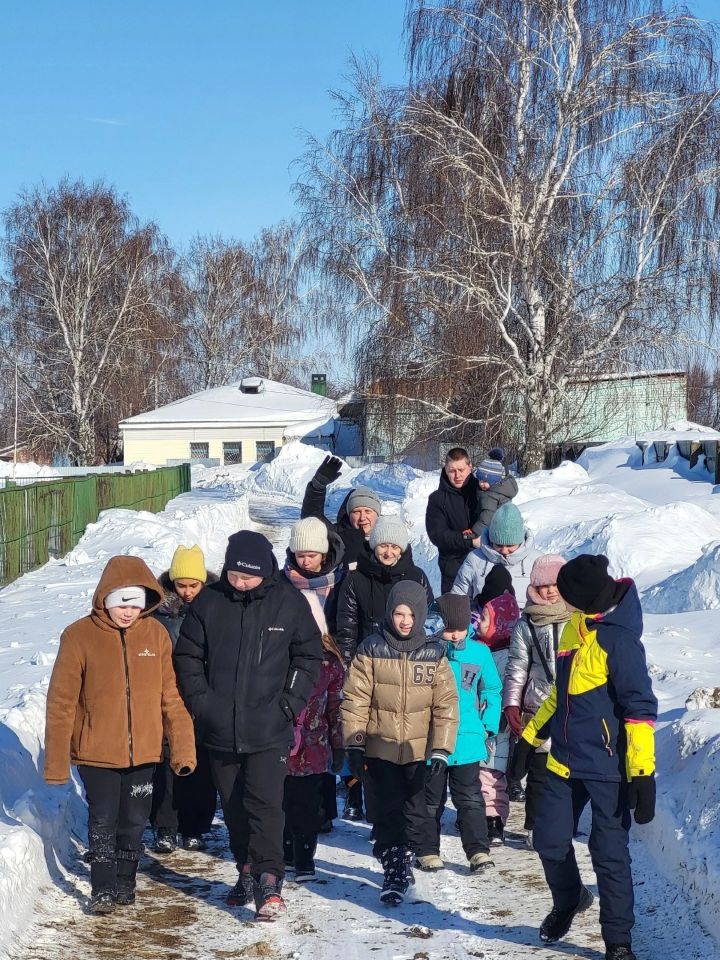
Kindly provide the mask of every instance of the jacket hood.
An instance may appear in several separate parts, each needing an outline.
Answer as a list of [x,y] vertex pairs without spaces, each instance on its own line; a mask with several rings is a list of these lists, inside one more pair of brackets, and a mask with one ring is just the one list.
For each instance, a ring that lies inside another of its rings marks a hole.
[[115,556],[109,560],[103,571],[92,600],[92,612],[100,621],[115,627],[104,607],[104,599],[112,591],[129,586],[142,586],[147,592],[147,603],[140,617],[146,617],[159,606],[163,596],[163,590],[155,577],[142,559],[131,556]]
[[[492,651],[508,647],[513,628],[520,616],[520,611],[515,596],[508,592],[487,602],[476,614],[473,621],[478,640],[486,644]],[[480,635],[479,623],[485,610],[489,615],[489,626],[487,632],[484,636]]]
[[[383,630],[387,640],[394,648],[402,652],[409,652],[419,648],[427,639],[424,628],[428,613],[427,595],[423,586],[411,580],[401,580],[393,586],[388,597],[386,608],[386,613]],[[395,608],[403,603],[412,609],[414,617],[413,629],[407,637],[402,636],[396,632],[392,619],[392,614]]]
[[641,636],[643,629],[642,609],[635,583],[629,578],[616,581],[619,587],[618,594],[625,588],[616,606],[606,613],[586,619],[587,628],[600,631],[605,628],[611,628],[625,630],[635,637]]
[[531,534],[526,530],[523,543],[519,546],[517,550],[505,557],[492,547],[489,538],[489,529],[487,528],[481,533],[481,545],[478,549],[482,556],[492,563],[508,567],[520,565],[527,557],[533,545]]
[[[160,615],[174,618],[183,615],[186,611],[187,606],[175,591],[173,583],[169,575],[169,571],[165,571],[158,577],[158,581],[163,590],[163,598],[156,611]],[[218,576],[207,570],[207,578],[204,586],[207,586],[218,581]]]
[[451,484],[444,470],[445,469],[441,469],[438,490],[449,492],[457,496],[465,497],[471,494],[477,494],[479,487],[479,483],[475,473],[471,473],[465,483],[461,488],[457,488]]
[[382,565],[373,552],[362,552],[358,558],[357,570],[367,576],[378,580],[384,583],[389,583],[396,579],[403,577],[414,564],[410,545],[401,555],[393,566]]
[[[332,529],[328,527],[327,532],[329,547],[325,562],[322,566],[321,569],[315,576],[321,576],[326,575],[342,564],[345,554],[345,546],[341,537]],[[288,548],[286,552],[287,564],[304,576],[308,575],[298,567],[293,553]]]

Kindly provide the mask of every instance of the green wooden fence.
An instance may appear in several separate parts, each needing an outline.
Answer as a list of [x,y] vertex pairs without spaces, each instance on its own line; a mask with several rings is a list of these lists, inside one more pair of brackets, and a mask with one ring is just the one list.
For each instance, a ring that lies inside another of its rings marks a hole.
[[186,464],[144,472],[97,474],[40,482],[24,486],[9,485],[0,490],[0,584],[6,584],[22,574],[47,562],[50,557],[62,557],[75,546],[89,524],[96,521],[101,511],[116,507],[160,512],[172,498],[191,489],[190,465]]

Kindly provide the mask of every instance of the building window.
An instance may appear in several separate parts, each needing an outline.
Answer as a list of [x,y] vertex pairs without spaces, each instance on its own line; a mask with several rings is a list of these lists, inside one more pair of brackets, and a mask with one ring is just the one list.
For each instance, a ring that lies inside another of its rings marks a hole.
[[190,442],[190,458],[191,462],[206,460],[209,458],[209,445],[207,442],[203,443],[199,442]]
[[223,442],[223,461],[224,465],[236,465],[242,463],[242,442]]
[[269,462],[274,458],[275,452],[275,441],[256,441],[256,458],[257,462]]

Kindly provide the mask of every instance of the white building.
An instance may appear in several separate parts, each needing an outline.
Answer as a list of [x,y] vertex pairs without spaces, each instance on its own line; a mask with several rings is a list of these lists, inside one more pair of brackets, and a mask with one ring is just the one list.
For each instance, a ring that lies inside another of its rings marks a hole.
[[217,460],[222,464],[250,463],[273,459],[276,448],[293,439],[300,439],[318,446],[331,449],[337,414],[336,401],[315,393],[257,377],[246,377],[239,383],[206,390],[148,412],[127,419],[119,423],[123,438],[125,464],[140,461],[162,466],[169,462]]

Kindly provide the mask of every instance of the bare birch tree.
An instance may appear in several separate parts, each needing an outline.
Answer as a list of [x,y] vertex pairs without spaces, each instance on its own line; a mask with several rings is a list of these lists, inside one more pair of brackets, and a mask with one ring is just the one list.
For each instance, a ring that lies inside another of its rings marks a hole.
[[186,291],[186,330],[190,361],[194,371],[196,385],[203,389],[225,384],[244,374],[254,373],[271,378],[284,377],[289,364],[288,348],[299,339],[298,323],[301,306],[301,281],[304,250],[302,239],[293,224],[281,223],[277,227],[265,229],[250,245],[217,237],[199,237],[194,240],[184,263]]
[[26,408],[24,412],[28,439],[67,456],[75,464],[96,463],[97,419],[101,412],[110,410],[114,387],[122,380],[134,348],[155,338],[158,319],[167,310],[166,283],[170,255],[155,226],[140,224],[127,203],[114,189],[101,183],[91,185],[64,180],[56,187],[25,191],[5,214],[6,244],[9,275],[6,290],[6,351],[18,362]]
[[360,376],[366,381],[416,380],[413,399],[442,424],[508,425],[521,441],[525,468],[541,466],[556,410],[567,397],[570,381],[619,371],[687,325],[696,312],[713,320],[718,311],[718,189],[720,133],[713,35],[687,13],[666,13],[652,0],[454,0],[435,6],[420,1],[409,4],[407,26],[411,86],[398,90],[383,88],[370,67],[359,65],[355,91],[339,100],[344,124],[324,143],[311,143],[300,191],[318,259],[347,309],[337,313],[339,331],[348,339],[354,330]]

